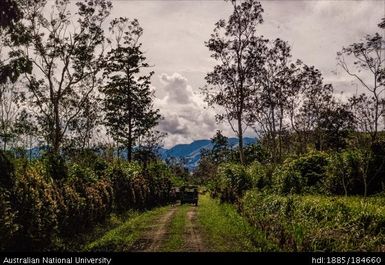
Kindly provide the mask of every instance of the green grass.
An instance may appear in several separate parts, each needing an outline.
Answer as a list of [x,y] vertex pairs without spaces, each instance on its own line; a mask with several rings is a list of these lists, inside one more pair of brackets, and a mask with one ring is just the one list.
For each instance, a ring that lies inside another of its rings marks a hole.
[[370,198],[308,195],[304,196],[299,195],[285,196],[261,193],[249,190],[243,198],[241,204],[243,214],[248,220],[252,224],[265,232],[269,240],[276,243],[281,251],[385,251],[385,198],[377,197]]
[[170,206],[167,206],[154,209],[145,213],[135,212],[130,213],[130,215],[126,216],[127,219],[115,228],[108,231],[104,235],[97,239],[85,245],[83,251],[113,251],[118,252],[129,251],[137,239],[139,239],[142,234],[144,230],[150,223],[155,222],[160,216],[164,214],[169,210]]
[[178,206],[177,212],[175,214],[167,230],[169,233],[169,237],[168,237],[166,242],[165,242],[164,246],[161,247],[160,251],[171,252],[184,251],[185,240],[184,238],[186,227],[187,220],[186,219],[187,213],[189,209],[192,206],[184,205],[180,205],[182,206]]
[[252,252],[273,250],[276,248],[272,244],[265,240],[265,236],[264,233],[252,227],[243,217],[239,215],[235,207],[229,204],[220,204],[218,200],[214,200],[207,195],[200,196],[198,211],[198,220],[201,233],[208,249],[208,251],[227,252]]

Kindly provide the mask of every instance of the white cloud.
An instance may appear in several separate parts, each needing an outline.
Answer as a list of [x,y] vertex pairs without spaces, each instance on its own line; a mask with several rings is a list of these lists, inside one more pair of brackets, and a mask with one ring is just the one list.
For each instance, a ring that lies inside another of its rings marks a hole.
[[172,146],[178,143],[187,143],[199,139],[209,138],[213,137],[217,129],[224,130],[229,135],[231,135],[227,128],[222,125],[217,125],[215,121],[215,112],[211,109],[206,109],[206,104],[203,100],[203,96],[201,95],[190,86],[186,77],[178,73],[174,73],[170,75],[163,73],[158,77],[163,85],[156,90],[164,97],[155,99],[155,107],[159,108],[164,118],[159,125],[159,129],[169,134],[165,142],[166,147]]

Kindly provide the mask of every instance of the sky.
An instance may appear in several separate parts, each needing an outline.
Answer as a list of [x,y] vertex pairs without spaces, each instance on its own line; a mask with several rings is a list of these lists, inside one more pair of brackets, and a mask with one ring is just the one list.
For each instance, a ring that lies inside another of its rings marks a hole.
[[[200,139],[210,139],[219,128],[227,136],[234,136],[228,124],[216,124],[214,110],[207,107],[199,88],[205,85],[204,75],[213,69],[215,61],[210,58],[210,53],[204,42],[208,40],[218,19],[227,18],[232,13],[231,5],[221,0],[190,1],[166,0],[113,0],[112,17],[124,16],[131,19],[137,18],[144,30],[141,41],[149,63],[155,73],[152,79],[152,85],[155,92],[155,107],[159,109],[164,118],[159,125],[159,129],[168,133],[165,142],[165,147],[170,147],[176,144],[187,143]],[[313,65],[323,73],[325,83],[332,83],[339,96],[342,91],[343,98],[356,92],[358,85],[337,66],[336,55],[343,47],[358,41],[367,34],[379,32],[377,25],[384,16],[384,1],[365,0],[361,1],[326,0],[296,1],[262,1],[264,23],[257,28],[258,33],[269,39],[281,38],[291,44],[293,59],[300,59],[308,65]],[[245,135],[253,136],[253,130],[248,130]]]

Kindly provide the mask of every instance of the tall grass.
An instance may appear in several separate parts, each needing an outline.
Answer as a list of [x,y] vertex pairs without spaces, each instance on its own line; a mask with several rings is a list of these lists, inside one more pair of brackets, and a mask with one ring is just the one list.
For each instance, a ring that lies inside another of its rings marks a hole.
[[267,239],[277,244],[282,251],[385,251],[385,199],[380,197],[370,198],[350,197],[302,196],[298,195],[284,196],[262,193],[255,191],[248,191],[240,202],[239,207],[240,211],[252,225],[266,233]]

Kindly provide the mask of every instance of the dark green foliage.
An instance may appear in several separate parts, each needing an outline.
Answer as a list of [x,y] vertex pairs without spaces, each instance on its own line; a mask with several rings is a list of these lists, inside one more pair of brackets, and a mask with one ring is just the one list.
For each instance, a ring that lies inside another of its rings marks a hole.
[[368,174],[370,177],[370,182],[368,186],[368,190],[369,194],[377,193],[378,192],[385,191],[385,142],[383,139],[382,141],[378,141],[372,144],[371,149],[372,157],[369,165]]
[[291,165],[285,164],[284,165],[280,167],[275,171],[274,170],[273,177],[274,187],[277,192],[283,194],[297,194],[302,192],[305,185],[304,180],[299,171],[295,170]]
[[268,165],[261,164],[261,163],[256,161],[252,163],[252,164],[248,166],[247,171],[251,178],[253,183],[253,187],[254,187],[260,190],[267,188],[271,188],[272,182],[272,178],[271,174],[269,174],[270,169],[269,171]]
[[167,165],[163,163],[158,161],[154,161],[148,165],[145,172],[145,176],[148,182],[151,197],[150,205],[159,205],[167,203],[171,201],[170,192],[173,185],[171,181],[172,179],[172,173],[170,169]]
[[44,155],[43,159],[45,168],[47,175],[55,180],[62,181],[66,179],[68,175],[68,170],[65,159],[59,154],[49,152]]
[[15,181],[14,171],[14,167],[10,160],[4,152],[0,150],[0,188],[2,187],[5,189],[10,190],[13,188]]
[[304,191],[314,191],[319,192],[321,184],[326,175],[326,167],[328,163],[327,157],[326,153],[320,152],[312,152],[300,157],[296,159],[289,159],[284,162],[274,173],[274,184],[277,191],[284,194],[293,193],[300,193]]
[[362,152],[358,150],[346,150],[346,151],[338,153],[331,154],[329,157],[329,164],[327,168],[327,177],[323,183],[325,190],[327,194],[342,195],[363,195],[364,189],[363,179],[364,169],[364,157]]
[[14,209],[12,209],[10,192],[0,187],[0,233],[1,237],[0,244],[0,250],[6,249],[8,244],[9,244],[10,240],[12,240],[19,227],[15,222],[16,217],[16,213]]
[[229,149],[228,138],[222,134],[220,130],[218,130],[213,138],[211,138],[211,141],[213,145],[210,155],[211,160],[215,163],[218,164],[226,161],[227,156],[230,151]]
[[216,190],[219,194],[222,202],[235,202],[242,196],[244,192],[252,187],[252,180],[246,170],[246,167],[238,164],[227,163],[225,164],[221,164],[218,169],[217,183]]
[[132,158],[133,148],[137,143],[140,137],[144,136],[156,126],[160,118],[159,111],[153,107],[153,93],[150,88],[150,81],[153,71],[146,75],[140,75],[142,69],[149,67],[141,47],[139,40],[143,32],[137,20],[130,21],[126,18],[122,18],[112,20],[110,29],[111,33],[115,33],[115,41],[116,47],[109,51],[107,55],[105,68],[104,72],[107,82],[102,91],[105,96],[104,104],[105,120],[109,133],[115,141],[123,145],[127,150],[127,160],[131,162]]
[[344,106],[335,106],[334,108],[330,107],[322,111],[321,111],[318,123],[318,128],[321,132],[323,140],[322,146],[322,150],[328,150],[330,149],[338,151],[347,148],[347,139],[350,133],[354,128],[354,118],[352,113]]
[[3,0],[0,5],[0,27],[4,28],[10,26],[15,22],[21,19],[22,17],[22,13],[19,8],[17,4],[17,1],[13,0]]
[[297,159],[293,160],[292,165],[294,170],[297,170],[305,181],[305,186],[313,186],[319,183],[325,176],[326,169],[327,163],[327,154],[320,152],[313,152],[315,153],[310,153]]
[[144,207],[145,201],[144,202],[143,191],[147,189],[147,184],[145,180],[141,176],[141,170],[139,165],[135,163],[129,164],[124,164],[114,163],[107,169],[106,174],[109,179],[111,179],[114,191],[114,196],[116,211],[121,212],[131,208],[139,208]]

